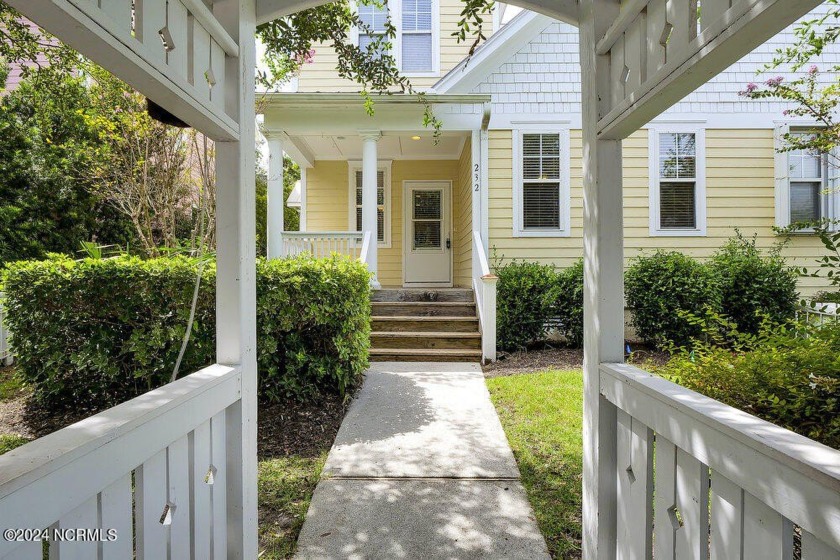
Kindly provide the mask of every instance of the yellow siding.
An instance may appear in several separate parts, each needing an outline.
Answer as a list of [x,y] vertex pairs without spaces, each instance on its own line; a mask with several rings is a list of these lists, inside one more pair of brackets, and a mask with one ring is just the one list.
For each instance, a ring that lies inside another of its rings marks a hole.
[[[678,250],[700,259],[709,258],[738,228],[747,236],[757,235],[758,245],[768,249],[781,240],[774,233],[774,158],[772,130],[741,130],[707,129],[706,134],[706,169],[707,235],[703,237],[650,237],[649,232],[649,202],[648,131],[638,131],[624,142],[624,214],[625,264],[633,257],[659,249]],[[533,260],[565,268],[582,256],[582,151],[580,130],[571,130],[571,236],[567,238],[513,238],[512,211],[512,131],[497,130],[490,133],[489,160],[489,230],[491,256],[505,259]],[[824,252],[818,239],[811,234],[795,237],[782,251],[792,265],[813,267],[816,259]],[[800,283],[805,295],[827,287],[826,283],[813,279],[802,279]]]
[[[440,0],[440,30],[439,34],[440,46],[440,74],[432,77],[415,77],[409,78],[415,88],[426,89],[434,85],[438,80],[467,56],[471,43],[471,39],[459,44],[452,33],[458,30],[458,23],[463,5],[460,0]],[[359,92],[359,85],[352,81],[339,78],[336,71],[337,57],[335,50],[328,42],[314,45],[315,55],[312,63],[306,64],[301,68],[298,84],[298,92]],[[488,38],[492,32],[491,18],[487,17],[487,27],[483,32]]]
[[[393,161],[391,169],[390,247],[380,247],[378,254],[378,269],[380,283],[384,286],[403,286],[403,181],[423,181],[440,180],[453,182],[453,191],[458,189],[459,161],[442,161]],[[307,214],[307,230],[311,232],[326,231],[346,231],[352,228],[349,217],[349,172],[347,161],[317,161],[314,167],[307,170],[306,202]],[[453,242],[454,262],[462,260],[457,251],[457,244]],[[459,208],[456,202],[453,212],[453,220]]]
[[458,178],[453,187],[453,240],[454,262],[454,285],[460,287],[472,287],[472,260],[471,256],[472,244],[472,195],[471,166],[472,162],[471,143],[467,138],[458,163]]

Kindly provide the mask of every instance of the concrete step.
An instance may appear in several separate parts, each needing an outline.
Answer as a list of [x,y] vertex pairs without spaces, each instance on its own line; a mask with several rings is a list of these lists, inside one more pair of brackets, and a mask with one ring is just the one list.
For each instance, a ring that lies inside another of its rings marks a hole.
[[372,330],[378,332],[478,332],[478,317],[440,316],[417,317],[405,316],[383,316],[372,316]]
[[377,350],[394,349],[481,349],[481,334],[477,332],[371,332],[371,346]]
[[479,362],[481,359],[481,350],[465,349],[380,349],[372,348],[370,351],[370,360],[374,362],[391,361],[428,362]]
[[470,303],[474,302],[474,297],[472,289],[456,288],[435,289],[431,288],[401,288],[397,289],[383,289],[374,291],[371,296],[371,301],[378,302],[463,302]]
[[372,302],[372,315],[377,316],[445,316],[476,317],[476,308],[474,303],[457,302]]

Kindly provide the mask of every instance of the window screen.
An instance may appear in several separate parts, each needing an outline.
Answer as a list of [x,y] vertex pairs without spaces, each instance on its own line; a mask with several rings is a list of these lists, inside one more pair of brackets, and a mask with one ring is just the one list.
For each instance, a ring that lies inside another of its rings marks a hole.
[[[385,227],[384,223],[385,209],[385,191],[384,187],[385,177],[384,169],[377,172],[377,240],[384,243],[385,237]],[[356,231],[362,231],[362,171],[358,169],[355,173],[355,188],[356,198],[355,202],[356,210]]]
[[433,70],[432,51],[433,46],[432,35],[432,0],[404,0],[402,7],[402,71],[407,72],[425,72]]
[[388,11],[387,5],[380,8],[374,5],[366,5],[360,4],[358,7],[358,15],[361,21],[367,29],[363,28],[359,28],[359,47],[364,49],[378,37],[384,35]]
[[[827,189],[824,185],[824,156],[819,153],[804,149],[790,150],[788,157],[790,186],[789,191],[790,201],[790,223],[819,221],[822,217],[822,193]],[[806,133],[798,133],[793,135],[803,137]]]
[[660,174],[659,193],[659,228],[664,229],[697,229],[697,209],[696,205],[697,185],[696,137],[694,133],[659,133],[659,170]]
[[523,194],[522,207],[522,225],[524,229],[545,230],[560,229],[560,139],[558,134],[527,133],[522,135],[522,190]]

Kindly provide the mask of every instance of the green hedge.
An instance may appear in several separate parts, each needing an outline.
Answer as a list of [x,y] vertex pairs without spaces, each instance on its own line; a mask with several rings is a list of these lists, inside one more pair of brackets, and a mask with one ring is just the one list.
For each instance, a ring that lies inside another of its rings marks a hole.
[[581,347],[583,343],[584,268],[582,258],[572,266],[557,272],[557,291],[554,308],[554,315],[558,322],[558,331],[566,340],[570,346]]
[[[169,382],[187,322],[199,262],[181,257],[150,260],[123,257],[114,259],[73,261],[61,258],[13,263],[5,273],[7,317],[20,376],[34,387],[37,400],[53,407],[93,402],[101,406],[112,405]],[[337,257],[325,260],[295,259],[257,262],[258,362],[262,397],[273,399],[288,398],[305,399],[325,390],[342,393],[357,379],[367,364],[370,308],[367,271],[361,264]],[[192,335],[180,371],[187,374],[215,361],[215,266],[204,266]]]
[[497,347],[503,350],[521,350],[545,338],[547,323],[552,318],[558,288],[553,267],[532,262],[513,261],[497,267],[495,271],[499,279],[497,286]]
[[627,305],[632,309],[632,324],[638,336],[647,343],[660,346],[672,343],[677,346],[689,345],[693,337],[700,336],[700,329],[686,314],[702,315],[707,307],[716,312],[720,307],[720,291],[711,270],[706,266],[679,252],[658,251],[652,255],[636,258],[625,274],[625,293]]
[[727,330],[731,337],[731,325],[701,322],[705,335],[696,341],[692,349],[680,349],[659,373],[679,384],[835,448],[840,447],[840,324],[832,323],[821,326],[762,323],[758,335],[737,334],[734,342],[720,340],[720,332]]

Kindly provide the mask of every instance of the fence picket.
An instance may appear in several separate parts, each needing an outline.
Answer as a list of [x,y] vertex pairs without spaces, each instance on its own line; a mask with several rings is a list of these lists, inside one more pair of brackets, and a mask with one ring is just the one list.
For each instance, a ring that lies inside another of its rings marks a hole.
[[654,557],[658,560],[673,560],[675,556],[676,533],[678,526],[675,515],[676,501],[676,445],[658,433],[655,437],[655,459],[656,467],[655,471],[654,526]]
[[730,480],[718,473],[713,473],[711,484],[711,522],[710,533],[711,545],[710,550],[711,560],[738,560],[743,558],[743,506],[744,494],[743,490]]
[[783,560],[783,540],[782,533],[784,524],[782,515],[750,494],[745,492],[744,499],[744,550],[750,557],[761,558],[765,560]]
[[189,560],[191,551],[190,534],[191,523],[189,478],[191,469],[189,461],[188,438],[182,437],[169,446],[167,452],[168,487],[167,500],[171,508],[170,541],[170,560]]
[[677,558],[689,560],[707,560],[708,554],[709,508],[708,510],[709,482],[708,467],[682,449],[677,449],[676,468],[676,503],[680,518],[680,527],[676,533],[675,549]]
[[[97,549],[98,545],[96,541],[88,538],[67,538],[66,532],[56,540],[50,543],[50,548],[55,547],[59,560],[87,560],[97,557]],[[61,518],[58,523],[58,531],[62,533],[66,531],[72,531],[78,529],[98,529],[98,506],[96,496],[86,501],[74,510]]]
[[164,508],[167,504],[166,491],[166,450],[161,450],[135,470],[135,511],[137,560],[155,560],[167,557],[167,533],[161,519],[165,518]]
[[212,520],[211,479],[211,433],[210,422],[208,421],[198,426],[191,435],[191,455],[190,462],[192,466],[191,487],[191,500],[193,547],[193,557],[197,560],[211,557],[211,524]]
[[105,539],[102,544],[102,560],[118,560],[132,557],[134,548],[132,523],[133,519],[132,500],[133,500],[131,475],[129,472],[100,493],[99,500],[99,525],[104,531],[115,530],[115,540]]

